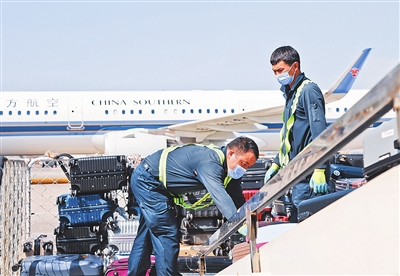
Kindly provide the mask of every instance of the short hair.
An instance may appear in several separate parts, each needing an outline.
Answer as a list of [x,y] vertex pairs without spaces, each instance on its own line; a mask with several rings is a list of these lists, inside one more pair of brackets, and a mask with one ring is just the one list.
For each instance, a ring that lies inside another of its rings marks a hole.
[[236,138],[227,144],[227,148],[236,150],[238,155],[246,153],[249,151],[252,151],[256,158],[257,160],[259,157],[259,150],[257,144],[250,138],[243,136],[241,136]]
[[278,48],[271,54],[270,61],[271,65],[276,65],[278,62],[283,61],[286,63],[291,66],[294,62],[298,62],[299,64],[299,70],[300,68],[300,58],[299,54],[293,47],[289,46],[282,46]]

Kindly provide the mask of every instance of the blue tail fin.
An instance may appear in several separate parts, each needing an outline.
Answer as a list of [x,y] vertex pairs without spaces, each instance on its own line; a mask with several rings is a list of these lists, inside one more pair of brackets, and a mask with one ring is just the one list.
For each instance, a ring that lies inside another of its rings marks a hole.
[[363,65],[371,50],[371,48],[366,48],[368,49],[363,50],[344,72],[334,84],[325,94],[325,98],[330,97],[330,100],[337,100],[342,97],[349,92]]

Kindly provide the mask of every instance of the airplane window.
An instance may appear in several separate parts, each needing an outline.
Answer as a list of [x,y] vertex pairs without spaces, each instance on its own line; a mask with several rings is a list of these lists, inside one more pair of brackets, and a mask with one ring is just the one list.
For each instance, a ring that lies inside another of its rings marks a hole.
[[234,113],[234,109],[231,109],[231,113]]
[[339,112],[341,110],[338,108],[336,108],[336,112]]
[[152,111],[151,109],[151,113],[154,114],[155,112],[154,108]]
[[134,110],[130,110],[130,114],[134,114]]
[[347,112],[348,108],[344,108],[344,111]]
[[125,114],[125,110],[122,110],[122,114]]
[[178,110],[176,109],[174,109],[174,114],[178,114]]
[[185,114],[185,109],[182,109],[182,114]]
[[193,108],[192,110],[191,108],[190,113],[192,113],[193,115],[194,111]]
[[48,115],[48,111],[46,109],[44,113],[46,115]]
[[215,113],[218,113],[218,109],[215,109]]
[[105,110],[105,114],[108,115],[108,110]]
[[139,114],[142,114],[142,110],[139,110]]
[[328,108],[328,112],[331,113],[332,112],[332,108]]
[[223,109],[223,113],[226,113],[226,109]]
[[27,114],[28,115],[30,115],[30,111],[28,109]]
[[9,111],[9,115],[12,115],[12,111]]
[[210,113],[210,109],[207,109],[207,113],[209,114]]
[[53,112],[53,115],[56,115],[57,113],[57,111],[55,109]]
[[35,114],[38,115],[39,115],[39,111],[36,111]]
[[164,111],[164,114],[168,114],[168,110],[166,108]]
[[113,114],[116,115],[118,114],[118,111],[117,110],[113,110]]
[[202,112],[201,108],[200,110],[199,108],[199,114],[203,113]]
[[18,115],[21,115],[23,113],[20,111],[18,111]]
[[3,115],[3,111],[0,111],[0,115]]

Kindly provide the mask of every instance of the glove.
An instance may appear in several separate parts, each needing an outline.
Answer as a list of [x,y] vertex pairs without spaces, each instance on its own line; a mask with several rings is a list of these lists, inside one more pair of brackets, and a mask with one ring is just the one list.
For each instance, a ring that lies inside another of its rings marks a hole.
[[315,169],[309,184],[311,189],[315,192],[313,193],[326,193],[327,191],[327,186],[325,174],[325,169]]
[[238,230],[238,232],[244,236],[247,236],[247,232],[248,230],[247,225],[245,222]]
[[264,184],[268,181],[279,171],[280,167],[276,163],[272,163],[271,167],[268,169],[265,175],[264,182]]

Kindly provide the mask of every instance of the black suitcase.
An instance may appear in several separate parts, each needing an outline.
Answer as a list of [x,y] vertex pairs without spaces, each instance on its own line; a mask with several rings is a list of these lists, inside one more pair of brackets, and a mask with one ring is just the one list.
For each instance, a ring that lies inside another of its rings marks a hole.
[[70,227],[59,227],[55,229],[54,233],[56,236],[56,245],[58,254],[100,254],[102,250],[103,250],[107,243],[107,227],[106,223],[102,223],[98,226],[92,226]]
[[41,235],[31,241],[28,241],[23,244],[23,251],[25,254],[25,256],[40,255],[51,255],[53,254],[54,244],[52,240],[48,239],[47,240],[47,235]]
[[356,167],[363,168],[364,166],[364,159],[363,154],[343,154],[339,153],[341,154],[335,154],[331,160],[330,161],[331,164],[338,164]]
[[353,191],[355,189],[349,189],[345,190],[339,191],[332,193],[315,197],[301,202],[298,207],[298,221],[300,222],[304,220],[335,201],[347,194]]
[[260,189],[264,184],[264,180],[269,161],[261,159],[258,159],[255,164],[249,168],[248,169],[241,179],[242,190],[243,189]]
[[23,259],[17,264],[12,267],[13,271],[17,271],[21,269],[20,276],[63,276],[67,275],[74,276],[81,276],[90,275],[92,276],[103,275],[103,267],[104,269],[103,261],[99,256],[83,254],[63,254],[59,255],[30,256]]
[[103,199],[97,194],[72,196],[69,194],[62,194],[57,199],[60,227],[71,226],[91,226],[100,225],[101,222],[109,222],[112,228],[114,219],[113,215],[116,209],[117,205],[114,201],[109,200],[109,201]]
[[[210,206],[196,210],[182,208],[182,212],[183,218],[181,221],[181,225],[180,230],[182,235],[181,238],[181,242],[187,244],[201,244],[205,242],[223,223],[223,218],[222,214],[213,202]],[[185,201],[189,203],[193,203],[204,196],[207,192],[206,190],[202,190],[194,193],[189,193],[185,195]],[[204,202],[204,204],[210,203],[211,197]]]
[[386,158],[379,161],[371,165],[364,168],[363,171],[365,177],[368,181],[391,168],[400,164],[400,153],[399,153]]
[[[232,264],[232,260],[228,257],[218,256],[205,256],[205,261],[206,273],[209,274],[213,273],[217,273],[221,271]],[[195,272],[199,273],[200,271],[199,261],[199,257],[195,256],[178,256],[179,272],[182,273],[191,273]]]
[[69,160],[71,189],[73,194],[89,194],[107,192],[112,190],[125,189],[127,188],[127,170],[126,157],[122,155],[118,155],[116,156],[99,156],[79,158],[73,158]]

